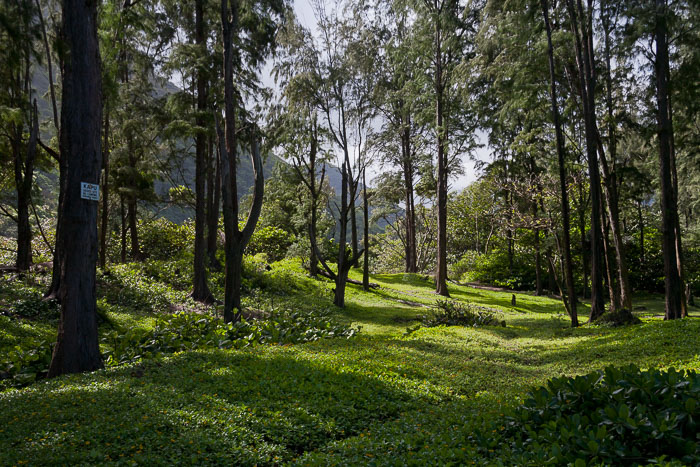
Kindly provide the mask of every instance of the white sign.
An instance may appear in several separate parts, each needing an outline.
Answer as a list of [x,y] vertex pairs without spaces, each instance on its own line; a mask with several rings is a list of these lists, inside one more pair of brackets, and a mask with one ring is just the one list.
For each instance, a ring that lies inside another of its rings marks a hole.
[[99,201],[99,185],[95,184],[85,183],[87,182],[81,182],[81,198],[83,199]]

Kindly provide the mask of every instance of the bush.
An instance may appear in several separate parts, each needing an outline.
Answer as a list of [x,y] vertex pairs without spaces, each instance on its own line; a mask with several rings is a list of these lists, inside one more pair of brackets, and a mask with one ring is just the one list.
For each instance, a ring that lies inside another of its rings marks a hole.
[[36,342],[32,340],[22,342],[22,345],[17,345],[4,355],[0,363],[0,389],[4,389],[10,387],[21,387],[30,384],[36,380],[44,378],[48,372],[53,350],[53,344],[45,341]]
[[150,222],[139,222],[138,228],[141,251],[147,253],[150,258],[164,260],[171,260],[176,257],[181,257],[184,252],[191,252],[194,244],[194,223],[190,221],[181,225],[171,222],[163,217]]
[[458,276],[462,282],[478,282],[518,290],[534,289],[535,283],[535,267],[527,261],[527,255],[523,252],[515,250],[512,275],[509,272],[508,252],[502,250],[494,250],[487,254],[468,253],[452,266],[453,272],[462,274]]
[[263,252],[267,257],[269,261],[274,262],[279,260],[285,257],[290,246],[295,242],[295,236],[282,229],[272,226],[268,226],[263,228],[255,230],[246,249],[246,253],[250,255],[255,255]]
[[505,464],[540,465],[545,463],[560,465],[639,465],[664,462],[675,459],[687,465],[697,465],[700,460],[700,441],[698,437],[700,414],[700,376],[693,371],[683,372],[670,369],[666,372],[659,370],[642,371],[632,365],[620,369],[612,367],[583,376],[555,378],[542,387],[529,392],[524,403],[497,421],[492,430],[478,431],[471,437],[485,455],[499,458]]
[[496,311],[492,309],[467,303],[448,300],[437,300],[430,314],[421,317],[422,324],[427,327],[433,327],[442,325],[449,326],[469,326],[474,327],[488,325],[501,325],[505,326],[505,321],[499,322]]
[[106,350],[103,355],[107,365],[115,365],[132,362],[166,353],[171,353],[189,350],[213,348],[242,348],[250,345],[267,343],[290,344],[314,341],[324,338],[341,337],[348,338],[353,336],[356,330],[347,326],[335,324],[330,317],[330,310],[297,311],[286,308],[261,311],[267,319],[249,321],[243,320],[236,323],[225,323],[216,317],[194,313],[177,313],[159,318],[153,329],[147,330],[132,329],[127,330],[115,329],[101,338]]

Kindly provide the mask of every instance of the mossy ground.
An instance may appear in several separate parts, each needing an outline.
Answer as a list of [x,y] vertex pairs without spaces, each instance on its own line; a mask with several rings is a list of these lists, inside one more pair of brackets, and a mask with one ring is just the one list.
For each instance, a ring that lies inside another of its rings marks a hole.
[[[451,297],[499,310],[508,327],[453,328],[425,328],[405,333],[427,309],[435,299],[432,282],[417,274],[373,275],[371,279],[382,287],[367,293],[350,284],[346,310],[334,310],[339,321],[363,327],[359,335],[350,339],[330,339],[294,346],[257,346],[240,350],[211,350],[186,352],[92,373],[38,382],[27,388],[0,393],[0,465],[135,463],[141,464],[332,465],[367,464],[394,465],[431,465],[483,463],[467,440],[470,433],[522,398],[526,390],[555,376],[581,374],[610,365],[635,364],[645,368],[671,366],[700,369],[700,313],[696,309],[691,318],[667,323],[655,317],[663,313],[663,303],[658,297],[640,296],[642,324],[618,328],[583,326],[573,330],[559,300],[516,293],[516,305],[511,307],[511,294],[449,284]],[[286,259],[252,280],[252,287],[262,286],[263,292],[247,297],[249,307],[261,300],[294,302],[299,308],[311,303],[331,307],[331,283],[307,278],[296,261]],[[107,297],[100,303],[107,315],[121,325],[149,327],[163,304],[138,289],[139,280],[123,280],[125,305],[117,305]],[[0,316],[0,353],[28,339],[54,339],[56,324]],[[2,282],[2,309],[23,293],[18,282]],[[152,294],[171,286],[160,283],[150,285]],[[166,301],[184,296],[184,290],[173,290]],[[354,270],[351,276],[359,280],[361,272]],[[146,296],[142,304],[137,300],[139,293]],[[579,308],[585,320],[586,307]]]

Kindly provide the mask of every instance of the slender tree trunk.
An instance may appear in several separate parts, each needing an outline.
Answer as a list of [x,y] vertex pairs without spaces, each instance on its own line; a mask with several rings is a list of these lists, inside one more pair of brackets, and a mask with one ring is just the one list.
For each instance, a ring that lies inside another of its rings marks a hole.
[[[356,254],[359,249],[359,244],[358,229],[356,215],[356,197],[351,195],[350,203],[351,231],[351,237],[353,254]],[[356,190],[350,190],[353,191],[356,193]],[[352,184],[352,180],[350,180],[351,185]]]
[[209,176],[207,184],[208,189],[207,218],[207,252],[209,259],[209,265],[212,270],[221,270],[221,265],[216,256],[219,231],[219,219],[221,188],[221,163],[218,149],[214,150],[211,146],[215,146],[210,139]]
[[[213,297],[208,287],[205,266],[207,244],[205,235],[206,223],[206,198],[205,187],[207,172],[207,137],[203,129],[207,125],[202,113],[206,110],[207,102],[206,90],[207,86],[207,79],[204,71],[200,65],[197,71],[197,111],[196,124],[199,130],[195,136],[196,155],[195,166],[195,228],[193,276],[193,290],[191,295],[194,300],[206,303],[213,302]],[[195,41],[201,53],[205,53],[206,39],[204,28],[203,9],[204,0],[196,0],[195,7]]]
[[[542,8],[548,43],[548,57],[550,76],[550,100],[555,128],[558,162],[559,182],[563,228],[562,236],[563,238],[564,272],[569,302],[569,311],[572,327],[578,327],[577,303],[573,273],[573,269],[571,253],[570,224],[570,211],[568,195],[564,138],[561,126],[560,115],[557,100],[556,79],[553,48],[551,36],[551,27],[549,19],[549,9],[547,0],[541,0]],[[550,279],[553,275],[553,267],[550,267]]]
[[127,222],[126,209],[124,197],[120,193],[120,213],[121,221],[120,262],[125,263],[126,262],[127,248],[127,228],[126,224]]
[[238,228],[238,216],[239,212],[236,177],[237,155],[236,120],[236,101],[233,78],[233,40],[237,37],[239,25],[238,12],[239,0],[221,0],[221,12],[223,51],[224,98],[225,110],[225,139],[217,123],[222,161],[222,193],[224,202],[225,252],[226,263],[225,268],[224,322],[240,321],[241,315],[241,277],[243,253],[253,233],[261,212],[264,193],[264,182],[262,161],[257,135],[251,130],[251,158],[255,180],[252,205],[245,225],[242,231]]
[[[30,112],[30,136],[28,141],[24,161],[20,155],[21,150],[19,143],[15,148],[15,177],[17,189],[17,249],[16,266],[19,271],[27,271],[32,263],[32,251],[31,247],[32,233],[29,212],[31,194],[39,128],[36,100]],[[18,143],[20,142],[22,137],[18,135]]]
[[103,166],[102,189],[102,205],[101,212],[100,241],[99,262],[100,268],[104,270],[106,267],[107,245],[107,234],[109,227],[109,155],[110,157],[109,140],[110,123],[109,112],[109,106],[105,106],[104,128],[102,160]]
[[672,177],[672,141],[673,129],[669,101],[669,61],[667,37],[667,8],[665,0],[656,0],[656,22],[655,26],[656,58],[655,65],[657,100],[657,135],[659,143],[660,177],[663,237],[662,241],[664,261],[665,285],[665,319],[674,319],[681,318],[683,314],[683,292],[681,276],[678,266],[677,243],[676,239],[678,220],[677,204]]
[[142,258],[139,244],[137,224],[137,203],[135,199],[129,199],[127,203],[127,214],[129,227],[131,246],[131,256],[134,261],[140,261]]
[[349,163],[349,158],[346,150],[345,160],[341,172],[342,178],[340,224],[340,229],[339,248],[337,265],[338,271],[335,284],[334,304],[343,309],[345,301],[345,292],[347,277],[346,269],[347,257],[346,253],[347,233],[347,220],[349,208],[348,205],[348,177],[347,166]]
[[[597,131],[595,107],[595,90],[596,86],[593,49],[593,41],[590,29],[590,17],[584,13],[581,1],[567,0],[571,20],[580,84],[580,89],[584,112],[586,149],[590,182],[591,204],[591,255],[590,259],[591,267],[591,310],[589,320],[594,321],[605,312],[602,280],[604,263],[601,255],[603,247],[602,239],[600,202],[601,194],[599,168],[597,153]],[[589,10],[588,15],[593,15]]]
[[640,251],[640,263],[644,266],[645,260],[645,254],[644,237],[645,231],[644,221],[642,213],[642,202],[638,200],[637,204],[638,212],[638,219],[640,231],[640,241],[639,245]]
[[363,203],[364,225],[364,239],[363,237],[364,247],[363,288],[366,292],[370,290],[369,279],[369,215],[367,191],[366,178],[366,169],[363,169]]
[[443,296],[449,297],[447,285],[447,257],[446,252],[447,242],[447,160],[446,147],[447,143],[446,139],[447,135],[444,118],[444,87],[442,45],[442,32],[440,23],[437,19],[435,29],[435,75],[434,80],[436,103],[437,156],[438,162],[437,185],[437,226],[438,230],[437,241],[436,293]]
[[60,259],[61,309],[57,341],[47,376],[95,370],[103,366],[98,345],[95,278],[98,249],[97,228],[97,201],[81,199],[80,182],[98,184],[101,170],[100,134],[102,102],[99,48],[97,37],[97,4],[92,1],[63,0],[63,17],[62,40],[68,52],[63,72],[61,127],[62,159],[66,160],[67,169],[65,191],[60,208],[62,225],[57,243],[63,251]]
[[[406,128],[402,132],[401,136],[402,142],[402,155],[404,179],[405,202],[406,208],[405,218],[406,228],[406,272],[413,273],[417,273],[417,263],[416,258],[417,254],[416,241],[416,230],[414,199],[413,167],[411,163],[410,132],[410,128]],[[410,127],[410,120],[406,125]]]

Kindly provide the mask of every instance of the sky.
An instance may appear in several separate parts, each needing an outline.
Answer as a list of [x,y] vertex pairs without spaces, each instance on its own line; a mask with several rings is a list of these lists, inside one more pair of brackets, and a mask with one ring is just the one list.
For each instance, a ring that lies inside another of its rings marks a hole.
[[[476,162],[465,156],[462,160],[464,170],[464,174],[450,181],[450,191],[462,189],[477,179],[479,175],[475,167]],[[316,22],[314,13],[309,0],[294,0],[294,9],[299,22],[303,26],[312,31],[316,32]],[[490,151],[487,144],[487,136],[483,133],[479,132],[477,135],[477,140],[483,147],[475,151],[474,157],[481,161],[490,160]]]

